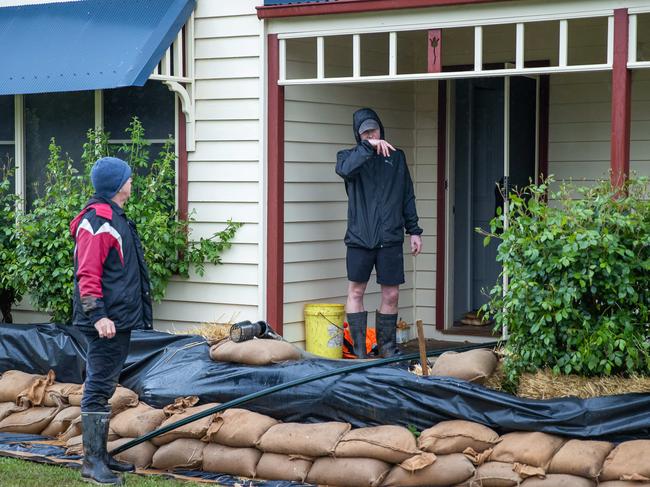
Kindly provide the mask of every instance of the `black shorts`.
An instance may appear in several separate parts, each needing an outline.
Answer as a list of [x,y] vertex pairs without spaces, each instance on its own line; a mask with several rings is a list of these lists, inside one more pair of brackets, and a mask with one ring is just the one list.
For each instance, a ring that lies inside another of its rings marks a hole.
[[375,267],[377,272],[377,283],[381,285],[387,285],[391,286],[403,284],[405,282],[404,273],[403,246],[400,245],[396,246],[386,247],[375,249],[368,249],[356,247],[348,247],[346,258],[347,276],[349,281],[364,283],[369,280],[373,267]]

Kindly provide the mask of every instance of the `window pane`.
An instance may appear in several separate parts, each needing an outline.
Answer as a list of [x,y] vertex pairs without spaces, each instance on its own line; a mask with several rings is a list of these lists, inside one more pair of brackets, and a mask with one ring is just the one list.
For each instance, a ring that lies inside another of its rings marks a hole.
[[25,96],[26,154],[26,196],[28,208],[35,199],[36,194],[42,194],[42,190],[36,191],[35,187],[42,187],[45,181],[45,169],[48,161],[50,140],[53,136],[64,154],[68,153],[75,162],[75,168],[82,170],[80,159],[82,152],[82,146],[86,139],[86,132],[94,126],[94,94],[91,90],[82,92],[57,93],[30,95]]
[[10,181],[10,192],[15,194],[15,180],[14,176],[15,172],[15,166],[14,159],[15,155],[14,150],[14,146],[10,145],[0,144],[0,180],[4,180],[6,176],[9,169],[13,170],[12,171],[12,175],[9,177]]
[[111,139],[123,139],[127,138],[124,131],[128,126],[133,116],[137,116],[144,126],[146,139],[166,139],[174,136],[175,126],[174,93],[170,91],[159,81],[149,81],[142,87],[130,87],[104,91],[104,119],[105,130],[111,134]]
[[[147,148],[149,152],[149,157],[148,159],[150,163],[157,159],[162,151],[164,144],[160,143],[151,143]],[[110,150],[112,155],[128,160],[128,157],[124,153],[119,150],[122,144],[110,143]],[[139,168],[134,168],[135,176],[143,176],[149,173],[149,167],[144,168],[138,167]]]
[[14,122],[14,96],[8,95],[10,96],[0,96],[0,141],[13,141],[15,129]]

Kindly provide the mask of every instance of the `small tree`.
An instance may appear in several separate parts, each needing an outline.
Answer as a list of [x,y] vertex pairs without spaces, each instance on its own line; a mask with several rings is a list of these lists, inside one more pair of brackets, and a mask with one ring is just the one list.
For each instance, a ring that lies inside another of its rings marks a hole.
[[[108,143],[108,134],[90,129],[82,156],[84,174],[80,175],[67,155],[63,155],[53,139],[50,145],[50,158],[47,167],[47,182],[43,195],[34,201],[32,211],[19,218],[18,264],[14,267],[15,274],[25,283],[39,310],[50,312],[53,322],[69,323],[72,315],[73,274],[72,258],[74,243],[69,233],[69,223],[83,207],[93,193],[89,174],[95,159],[113,154],[114,150]],[[156,159],[150,162],[149,144],[144,137],[144,130],[139,120],[135,117],[127,130],[130,142],[117,148],[117,156],[125,159],[131,166],[134,172],[132,195],[126,206],[127,215],[136,223],[143,245],[152,283],[152,297],[156,301],[163,299],[170,276],[177,274],[187,278],[192,265],[198,274],[203,276],[205,261],[219,265],[221,252],[229,247],[240,224],[229,221],[224,230],[198,242],[188,241],[188,225],[193,219],[192,214],[189,221],[180,220],[175,209],[175,182],[174,169],[175,157],[172,140],[168,141]]]
[[493,219],[489,233],[484,230],[486,246],[492,238],[501,239],[497,255],[510,282],[505,293],[500,280],[491,291],[491,301],[482,309],[495,318],[497,328],[507,325],[509,336],[506,346],[505,368],[511,385],[515,384],[520,373],[550,366],[556,373],[588,375],[648,373],[650,365],[650,345],[648,341],[648,325],[650,318],[650,204],[647,180],[630,181],[623,191],[606,183],[590,188],[565,185],[558,191],[549,195],[550,180],[540,185],[532,185],[510,196],[509,226],[505,230],[503,216]]
[[11,167],[11,160],[0,160],[0,313],[4,322],[12,323],[11,309],[13,304],[21,299],[21,284],[12,277],[11,270],[15,265],[16,259],[16,241],[15,237],[16,223],[16,207],[17,199],[11,187],[13,174]]

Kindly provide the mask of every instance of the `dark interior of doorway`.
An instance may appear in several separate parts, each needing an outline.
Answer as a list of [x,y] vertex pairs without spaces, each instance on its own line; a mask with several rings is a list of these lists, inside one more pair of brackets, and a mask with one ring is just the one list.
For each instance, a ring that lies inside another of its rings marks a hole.
[[[455,110],[454,141],[454,152],[453,239],[452,243],[454,250],[452,315],[454,327],[462,326],[472,322],[471,314],[488,301],[489,291],[497,281],[501,272],[501,266],[497,258],[497,241],[484,248],[482,236],[475,231],[477,227],[488,228],[499,207],[503,208],[502,186],[505,180],[504,167],[504,78],[462,79],[456,82],[453,100]],[[537,85],[535,79],[524,77],[511,77],[510,82],[510,141],[509,150],[510,160],[509,185],[522,187],[535,178],[536,102]],[[477,334],[490,333],[492,326],[474,327],[470,325],[469,330],[476,328]]]

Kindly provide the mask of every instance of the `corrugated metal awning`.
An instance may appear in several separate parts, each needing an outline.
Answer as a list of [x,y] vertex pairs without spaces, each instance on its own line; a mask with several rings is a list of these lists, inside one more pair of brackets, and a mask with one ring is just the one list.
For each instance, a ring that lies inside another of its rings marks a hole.
[[79,0],[77,1],[0,8],[0,95],[89,90],[143,85],[194,9],[196,0]]

